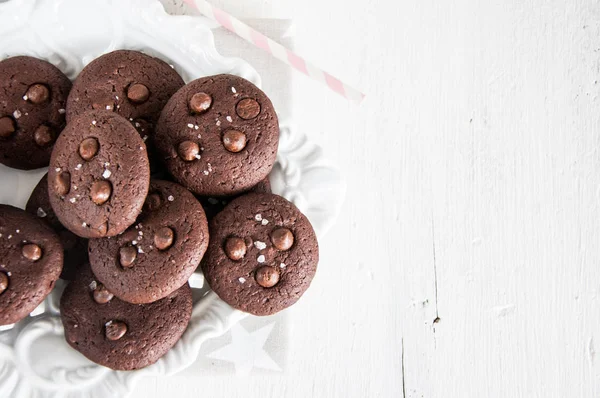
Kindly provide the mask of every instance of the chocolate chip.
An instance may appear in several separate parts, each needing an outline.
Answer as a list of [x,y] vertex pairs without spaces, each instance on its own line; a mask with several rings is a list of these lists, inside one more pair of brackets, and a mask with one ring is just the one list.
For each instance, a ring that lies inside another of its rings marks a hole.
[[0,118],[0,138],[7,138],[11,136],[16,130],[15,122],[11,117],[8,116]]
[[48,87],[42,84],[35,84],[30,86],[25,95],[28,101],[34,104],[41,104],[45,102],[49,99],[50,95],[50,91],[49,91]]
[[292,246],[294,242],[294,235],[289,229],[285,228],[278,228],[271,233],[271,240],[274,246],[278,249],[282,251],[289,250]]
[[63,196],[67,195],[70,190],[71,181],[71,177],[69,172],[63,172],[57,174],[54,179],[54,188],[58,195]]
[[121,338],[126,334],[127,330],[127,326],[124,322],[118,321],[109,321],[105,326],[105,334],[107,339],[113,341],[119,340]]
[[104,285],[100,284],[99,283],[93,293],[93,297],[97,304],[105,304],[109,302],[114,296]]
[[79,149],[79,153],[82,158],[87,161],[91,160],[98,152],[99,148],[99,144],[96,138],[89,137],[83,140],[80,144]]
[[97,230],[100,236],[105,236],[108,230],[108,224],[106,221],[99,226],[98,225]]
[[198,144],[192,141],[184,141],[179,144],[178,149],[179,156],[185,161],[190,162],[197,159],[198,155],[199,155],[200,149]]
[[145,210],[148,211],[154,211],[160,208],[162,201],[160,194],[156,193],[151,193],[146,199],[144,206]]
[[97,181],[93,183],[90,192],[90,196],[93,202],[98,205],[101,205],[107,202],[111,195],[112,191],[112,187],[109,181],[101,180],[103,181]]
[[37,145],[41,147],[44,147],[50,144],[54,141],[54,134],[51,129],[51,128],[45,125],[40,125],[35,131],[34,135],[34,139]]
[[7,290],[9,283],[9,278],[6,273],[2,272],[0,272],[0,294]]
[[223,135],[222,141],[225,148],[230,152],[237,153],[241,151],[245,148],[247,142],[245,134],[239,131],[235,130],[227,130]]
[[122,267],[128,268],[132,267],[133,264],[137,256],[137,251],[134,247],[130,246],[125,246],[120,249],[119,254],[119,260]]
[[131,102],[139,104],[146,102],[149,98],[150,94],[149,88],[142,84],[137,83],[132,85],[128,88],[127,95],[128,98]]
[[22,255],[27,259],[34,262],[38,260],[42,257],[42,250],[38,245],[34,244],[27,244],[22,247]]
[[247,98],[242,100],[238,103],[236,107],[236,111],[237,115],[243,119],[248,120],[256,118],[261,112],[261,107],[259,103],[255,100],[250,98]]
[[255,274],[255,278],[258,284],[263,287],[268,288],[275,286],[279,282],[280,274],[278,269],[270,266],[262,266],[256,270]]
[[93,102],[92,107],[95,110],[103,110],[114,111],[115,103],[114,105],[114,100],[111,98],[106,98],[104,99],[97,99]]
[[155,232],[154,238],[154,242],[157,249],[161,250],[165,250],[172,246],[174,238],[174,233],[172,229],[168,227],[164,227]]
[[192,112],[199,114],[204,112],[208,110],[212,104],[212,100],[211,96],[203,92],[201,92],[193,95],[189,102],[189,107]]
[[236,237],[231,237],[226,240],[225,246],[225,252],[228,257],[232,260],[236,261],[240,260],[245,256],[246,252],[246,245],[243,239]]

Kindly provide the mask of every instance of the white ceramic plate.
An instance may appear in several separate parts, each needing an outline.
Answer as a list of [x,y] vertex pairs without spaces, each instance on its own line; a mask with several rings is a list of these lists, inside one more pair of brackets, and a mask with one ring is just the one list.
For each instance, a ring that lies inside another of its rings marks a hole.
[[[52,1],[14,0],[0,1],[0,59],[16,55],[29,55],[48,60],[73,79],[87,63],[104,53],[117,49],[135,49],[157,56],[172,64],[187,82],[202,76],[231,72],[260,85],[260,78],[254,69],[243,60],[221,57],[215,49],[211,24],[205,18],[167,15],[158,0],[56,0]],[[189,327],[175,347],[155,364],[139,371],[117,372],[92,363],[66,344],[58,310],[58,303],[63,286],[60,282],[56,289],[32,315],[10,328],[0,332],[0,397],[114,397],[127,396],[133,385],[142,377],[150,375],[169,375],[185,369],[196,360],[201,344],[208,339],[221,335],[246,315],[231,308],[210,291],[195,289],[194,309]],[[339,213],[345,192],[345,184],[338,171],[324,157],[322,151],[302,134],[287,126],[286,115],[279,115],[282,122],[278,160],[271,177],[273,191],[291,200],[308,216],[320,237],[327,231]],[[0,202],[24,207],[31,191],[46,170],[22,172],[0,166]],[[195,275],[194,286],[201,286],[201,275]]]

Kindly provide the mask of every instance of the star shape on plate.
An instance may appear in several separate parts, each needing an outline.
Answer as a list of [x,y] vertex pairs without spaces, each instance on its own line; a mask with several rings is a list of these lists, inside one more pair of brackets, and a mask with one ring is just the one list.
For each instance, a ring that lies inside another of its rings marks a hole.
[[250,333],[239,323],[234,325],[231,329],[232,342],[231,343],[208,354],[207,357],[234,363],[237,376],[245,376],[249,375],[253,368],[258,368],[276,371],[282,371],[279,366],[269,355],[264,349],[264,345],[266,341],[271,333],[275,323],[272,323]]

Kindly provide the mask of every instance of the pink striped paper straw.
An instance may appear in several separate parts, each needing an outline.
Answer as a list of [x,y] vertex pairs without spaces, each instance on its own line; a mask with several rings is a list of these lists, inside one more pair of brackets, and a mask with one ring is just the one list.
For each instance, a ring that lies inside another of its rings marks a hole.
[[223,27],[262,49],[281,61],[289,65],[293,68],[314,79],[328,86],[330,89],[351,101],[357,103],[361,103],[365,96],[362,92],[344,83],[332,75],[324,71],[275,41],[265,36],[224,11],[210,4],[204,0],[183,0],[188,4],[196,8],[205,16],[217,22]]

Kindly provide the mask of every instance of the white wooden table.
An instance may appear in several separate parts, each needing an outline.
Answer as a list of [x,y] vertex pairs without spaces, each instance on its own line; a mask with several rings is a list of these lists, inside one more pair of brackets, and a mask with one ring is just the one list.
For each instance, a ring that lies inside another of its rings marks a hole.
[[[600,396],[600,256],[600,5],[594,0],[551,1],[543,0],[435,0],[303,0],[214,0],[215,4],[240,17],[294,17],[299,52],[348,81],[364,88],[369,96],[361,108],[350,105],[302,76],[295,75],[297,124],[319,142],[345,171],[349,182],[348,199],[336,228],[322,242],[321,266],[312,289],[289,313],[293,326],[289,362],[284,376],[256,375],[246,378],[204,376],[151,379],[136,388],[134,397],[596,397]],[[182,0],[164,0],[170,11],[182,13]]]

